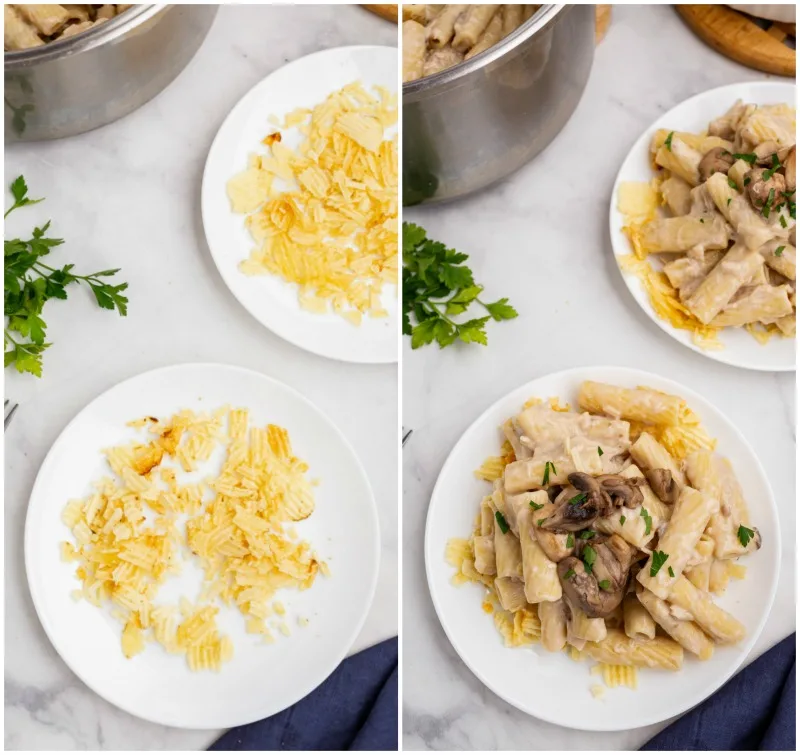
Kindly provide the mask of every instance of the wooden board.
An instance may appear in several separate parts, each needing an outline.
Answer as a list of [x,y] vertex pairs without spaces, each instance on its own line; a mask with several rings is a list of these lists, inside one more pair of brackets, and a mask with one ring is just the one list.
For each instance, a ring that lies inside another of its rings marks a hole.
[[784,43],[794,32],[794,25],[769,22],[769,29],[762,29],[754,18],[723,5],[676,5],[676,9],[693,31],[706,43],[728,57],[749,67],[769,73],[791,77],[796,76],[796,51]]
[[385,19],[396,23],[398,20],[398,4],[364,4],[361,6]]

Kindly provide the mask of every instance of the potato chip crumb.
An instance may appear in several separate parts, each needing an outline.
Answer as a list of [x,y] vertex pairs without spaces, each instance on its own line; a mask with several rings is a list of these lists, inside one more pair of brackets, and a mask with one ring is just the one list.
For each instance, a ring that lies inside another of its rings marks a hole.
[[590,692],[595,699],[600,699],[604,698],[606,689],[601,685],[592,685],[590,688]]
[[309,619],[306,617],[301,617],[303,616],[299,617],[298,616],[297,622],[300,627],[305,627],[309,625]]

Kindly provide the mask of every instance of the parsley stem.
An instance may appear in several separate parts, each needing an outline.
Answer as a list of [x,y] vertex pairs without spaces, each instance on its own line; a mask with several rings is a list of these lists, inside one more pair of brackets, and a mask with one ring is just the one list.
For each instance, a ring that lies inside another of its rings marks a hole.
[[[427,304],[439,317],[457,329],[458,325],[452,320],[437,306],[437,302],[432,301],[434,300],[429,300]],[[446,302],[438,302],[438,304],[446,304]]]

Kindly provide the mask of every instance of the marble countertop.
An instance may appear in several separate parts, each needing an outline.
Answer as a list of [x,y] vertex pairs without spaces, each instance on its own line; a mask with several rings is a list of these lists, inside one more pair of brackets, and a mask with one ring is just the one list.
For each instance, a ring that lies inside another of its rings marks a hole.
[[[794,375],[748,372],[711,361],[666,337],[639,309],[625,287],[613,261],[607,227],[611,185],[622,160],[637,137],[658,116],[690,96],[724,84],[767,78],[717,54],[697,39],[669,6],[615,6],[609,33],[598,49],[588,88],[570,122],[544,153],[509,179],[478,196],[444,206],[406,210],[404,219],[422,224],[431,236],[470,255],[469,263],[491,299],[506,295],[521,314],[517,320],[487,326],[489,345],[440,350],[434,346],[412,352],[406,339],[403,356],[403,426],[415,430],[404,450],[403,622],[404,630],[403,724],[405,749],[516,749],[561,750],[636,749],[662,727],[657,725],[618,733],[585,733],[550,725],[516,710],[490,692],[459,659],[442,630],[429,597],[423,562],[423,535],[428,502],[441,466],[462,432],[494,401],[531,379],[566,368],[595,364],[614,364],[645,369],[681,382],[711,400],[736,424],[757,451],[771,481],[781,516],[784,555],[777,598],[752,655],[757,656],[794,630],[795,472]],[[573,198],[568,202],[552,203],[554,175],[561,184],[557,195]]]
[[357,44],[397,45],[396,27],[355,6],[231,6],[222,8],[204,44],[184,72],[158,97],[124,119],[91,133],[57,142],[10,146],[5,155],[5,184],[23,172],[34,197],[47,197],[44,204],[17,212],[10,220],[9,233],[30,231],[34,223],[53,218],[53,231],[68,242],[55,253],[84,271],[122,267],[121,279],[130,282],[128,318],[98,309],[87,291],[70,289],[70,302],[51,302],[45,307],[52,347],[46,354],[42,380],[6,371],[5,396],[21,404],[5,438],[5,749],[18,750],[104,749],[121,750],[205,749],[217,736],[217,732],[170,729],[135,719],[96,696],[68,670],[48,641],[38,621],[28,591],[23,562],[22,537],[27,501],[38,469],[48,449],[70,419],[102,391],[135,374],[172,363],[210,361],[250,367],[292,385],[320,407],[348,437],[369,475],[379,508],[382,539],[382,560],[376,599],[353,652],[397,634],[397,367],[341,364],[300,351],[266,330],[239,305],[220,279],[206,246],[199,215],[200,178],[211,141],[233,105],[256,83],[288,61],[325,48]]

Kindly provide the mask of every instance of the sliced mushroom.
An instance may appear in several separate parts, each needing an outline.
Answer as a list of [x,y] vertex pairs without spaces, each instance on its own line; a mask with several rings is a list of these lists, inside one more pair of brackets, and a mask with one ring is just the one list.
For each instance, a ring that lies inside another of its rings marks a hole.
[[[577,532],[590,526],[598,516],[598,509],[588,497],[582,502],[569,503],[571,499],[564,498],[563,502],[558,505],[551,515],[545,518],[541,525],[541,529],[565,532]],[[581,494],[576,492],[576,496]]]
[[557,569],[566,602],[579,608],[590,618],[604,618],[611,614],[620,603],[624,595],[622,590],[614,591],[609,591],[601,589],[596,578],[591,572],[587,572],[582,561],[574,557],[568,557],[559,563]]
[[630,508],[634,508],[643,502],[644,497],[640,487],[645,481],[643,477],[626,478],[619,475],[602,475],[596,478],[602,488],[611,498],[613,503],[617,506],[621,505]]
[[733,155],[727,150],[722,147],[714,147],[706,153],[699,163],[699,173],[701,182],[705,182],[710,176],[719,173],[727,174],[734,161]]
[[679,490],[670,470],[666,469],[652,469],[645,472],[646,479],[653,491],[660,500],[668,504],[674,504],[679,494]]
[[573,554],[575,549],[573,536],[573,545],[569,546],[568,543],[570,535],[565,533],[556,532],[539,527],[533,526],[533,532],[536,539],[543,551],[550,561],[557,563]]
[[757,209],[762,210],[768,202],[771,210],[782,201],[781,197],[786,188],[785,177],[777,171],[764,181],[765,168],[761,167],[755,167],[746,174],[745,181],[751,201]]
[[[613,592],[620,591],[624,592],[628,582],[628,578],[634,552],[624,539],[615,534],[603,542],[593,543],[591,546],[595,554],[595,559],[592,570],[599,584],[606,581],[609,583],[605,590]],[[583,546],[582,551],[587,546]]]
[[796,191],[796,147],[793,145],[784,163],[784,171],[786,191],[790,193]]

